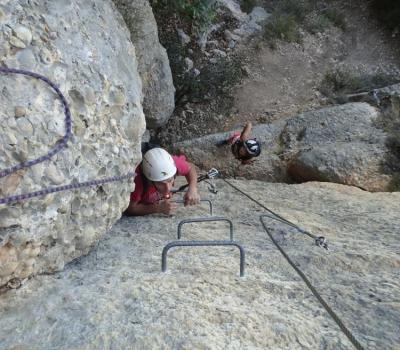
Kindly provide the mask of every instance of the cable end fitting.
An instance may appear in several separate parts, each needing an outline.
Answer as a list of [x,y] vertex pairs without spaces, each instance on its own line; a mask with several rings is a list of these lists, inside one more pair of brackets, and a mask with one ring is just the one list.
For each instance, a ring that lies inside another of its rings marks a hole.
[[315,239],[315,244],[318,246],[327,250],[329,250],[328,245],[328,243],[325,237],[321,236],[320,236]]

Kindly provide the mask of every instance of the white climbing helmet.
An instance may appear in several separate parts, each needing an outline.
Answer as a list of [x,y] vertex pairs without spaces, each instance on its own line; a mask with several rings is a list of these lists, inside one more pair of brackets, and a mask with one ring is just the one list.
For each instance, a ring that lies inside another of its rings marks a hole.
[[175,163],[172,157],[168,152],[161,148],[153,148],[146,152],[143,157],[142,166],[143,173],[148,180],[153,181],[163,181],[168,179],[172,177],[176,174],[177,170]]

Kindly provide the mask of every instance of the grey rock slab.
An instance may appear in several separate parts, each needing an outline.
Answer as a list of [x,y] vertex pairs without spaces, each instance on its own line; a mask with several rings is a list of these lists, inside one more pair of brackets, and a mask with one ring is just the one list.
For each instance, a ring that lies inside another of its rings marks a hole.
[[286,122],[281,121],[274,124],[260,124],[253,127],[252,137],[256,137],[261,144],[263,152],[251,166],[241,166],[239,161],[233,158],[229,144],[217,148],[216,143],[222,140],[229,138],[233,131],[210,135],[190,140],[179,142],[174,145],[175,152],[180,152],[184,154],[197,165],[203,169],[209,169],[215,167],[225,175],[234,176],[243,176],[254,179],[263,179],[266,181],[282,181],[287,180],[285,165],[279,158],[278,154],[279,150],[279,139],[281,131]]
[[[0,336],[3,348],[58,349],[93,348],[175,349],[179,348],[228,349],[351,349],[352,345],[268,237],[259,220],[264,210],[221,180],[217,180],[218,195],[209,194],[205,183],[200,184],[200,196],[213,199],[215,215],[232,218],[234,226],[234,238],[244,246],[246,253],[245,277],[239,278],[239,254],[230,248],[174,248],[169,251],[167,273],[161,273],[161,251],[166,244],[176,239],[178,221],[183,219],[208,215],[207,206],[184,207],[180,205],[174,217],[157,216],[121,218],[89,254],[67,265],[64,270],[53,275],[38,276],[22,282],[23,287],[0,294]],[[312,182],[300,185],[273,184],[257,181],[231,181],[238,187],[267,207],[314,234],[326,236],[330,245],[330,252],[315,246],[310,238],[274,220],[264,219],[271,233],[288,255],[303,272],[364,348],[395,350],[400,341],[397,326],[400,322],[398,299],[400,262],[398,237],[400,201],[400,193],[369,193],[350,186]],[[183,239],[219,239],[227,237],[229,230],[225,224],[208,222],[185,226]],[[31,246],[29,254],[35,254],[36,246]]]
[[389,151],[384,145],[360,143],[330,144],[312,149],[308,151],[301,151],[290,164],[288,170],[292,177],[299,181],[325,181],[346,184],[355,186],[372,191],[379,191],[388,188],[392,177],[384,173],[383,165],[382,163]]
[[216,143],[229,137],[234,131],[210,135],[195,139],[183,141],[175,144],[173,148],[175,152],[182,152],[197,165],[204,169],[214,167],[220,170],[224,175],[235,176],[274,182],[313,181],[326,181],[340,183],[359,187],[369,191],[388,191],[395,174],[393,167],[393,153],[387,146],[389,134],[377,126],[382,116],[378,109],[366,103],[349,103],[342,105],[330,107],[304,113],[282,120],[267,124],[254,125],[251,136],[256,138],[261,143],[262,151],[260,156],[250,165],[242,165],[239,161],[234,159],[229,144],[217,148]]

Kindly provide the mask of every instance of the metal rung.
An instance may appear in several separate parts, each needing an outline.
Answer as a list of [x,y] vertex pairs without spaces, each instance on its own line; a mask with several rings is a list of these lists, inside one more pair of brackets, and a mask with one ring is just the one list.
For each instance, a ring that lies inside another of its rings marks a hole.
[[230,241],[233,241],[233,225],[232,221],[226,218],[222,217],[209,217],[205,218],[197,218],[185,219],[179,222],[177,230],[177,238],[181,240],[181,233],[182,227],[184,224],[196,222],[206,222],[221,221],[225,221],[229,223],[230,227]]
[[[207,199],[200,199],[200,202],[207,202],[209,203],[210,215],[213,215],[213,208],[211,200]],[[180,203],[184,203],[184,200],[180,199],[176,199],[178,200],[174,200],[171,202]]]
[[239,243],[232,241],[174,241],[169,243],[163,248],[162,255],[162,272],[166,272],[167,268],[167,254],[169,249],[173,247],[180,246],[234,246],[238,248],[240,252],[240,277],[244,276],[245,252],[243,248]]

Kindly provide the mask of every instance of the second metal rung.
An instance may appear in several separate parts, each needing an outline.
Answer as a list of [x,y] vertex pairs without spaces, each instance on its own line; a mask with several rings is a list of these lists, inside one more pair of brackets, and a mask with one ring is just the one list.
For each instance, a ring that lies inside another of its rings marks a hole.
[[169,249],[173,247],[182,246],[234,246],[238,248],[240,252],[240,277],[244,277],[245,252],[243,248],[239,243],[232,241],[174,241],[169,243],[163,248],[162,255],[162,270],[164,273],[167,269],[167,254]]

